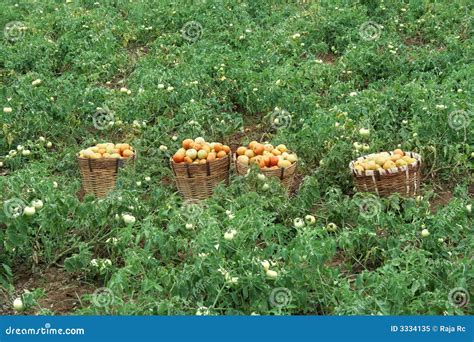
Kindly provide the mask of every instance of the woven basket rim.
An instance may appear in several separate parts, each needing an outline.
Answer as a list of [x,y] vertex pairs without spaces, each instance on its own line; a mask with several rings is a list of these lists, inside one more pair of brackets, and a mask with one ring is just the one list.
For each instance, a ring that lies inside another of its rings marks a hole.
[[[385,169],[373,170],[365,170],[362,172],[354,169],[354,162],[363,160],[369,156],[375,155],[379,153],[372,153],[361,156],[354,160],[349,163],[349,167],[354,177],[358,178],[371,177],[375,175],[388,178],[403,172],[404,173],[408,171],[417,170],[421,167],[422,161],[421,155],[415,152],[407,151],[404,154],[416,159],[415,162],[406,166],[397,167],[386,170]],[[391,155],[393,155],[396,153],[391,152],[387,152]]]

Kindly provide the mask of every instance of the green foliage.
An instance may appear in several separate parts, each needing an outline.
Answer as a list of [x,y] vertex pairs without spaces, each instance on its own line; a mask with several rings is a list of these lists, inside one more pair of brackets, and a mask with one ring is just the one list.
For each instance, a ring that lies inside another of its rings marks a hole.
[[[93,294],[84,296],[79,314],[230,314],[360,314],[406,315],[423,314],[473,314],[472,306],[457,307],[448,300],[451,289],[462,288],[473,293],[472,243],[472,216],[465,207],[473,202],[466,189],[473,182],[474,153],[472,122],[457,130],[450,126],[452,112],[460,111],[472,119],[472,6],[468,1],[448,2],[404,1],[308,1],[304,2],[228,1],[197,1],[187,5],[158,2],[100,1],[59,2],[47,1],[18,3],[8,1],[0,3],[0,26],[19,20],[28,28],[18,40],[3,39],[0,45],[0,90],[3,107],[12,107],[0,115],[0,184],[2,205],[14,199],[28,206],[37,198],[45,204],[32,216],[13,217],[9,211],[0,209],[0,286],[10,293],[16,272],[59,264],[79,281],[110,289],[107,305],[99,305]],[[301,184],[295,196],[288,197],[275,179],[259,180],[254,171],[247,177],[232,176],[229,187],[220,186],[213,197],[199,204],[184,203],[176,193],[168,160],[184,138],[203,136],[209,141],[235,142],[237,134],[246,142],[258,138],[287,146],[298,153]],[[364,216],[360,203],[371,198],[354,192],[348,162],[363,153],[394,149],[398,145],[423,155],[425,180],[423,198],[405,199],[396,195],[376,202],[376,213]],[[116,190],[105,199],[77,198],[81,180],[74,155],[80,150],[101,141],[130,142],[139,153],[135,164],[121,171]],[[431,204],[440,185],[450,185],[454,197],[435,211]],[[202,35],[193,41],[183,38],[182,28],[192,20],[202,25]],[[93,125],[99,107],[112,114],[113,123],[101,130]],[[364,39],[360,27],[369,21],[381,25],[377,39]],[[275,106],[290,113],[285,127],[274,127]],[[293,219],[313,215],[317,221],[297,228]],[[26,301],[30,308],[46,294],[37,289]],[[275,304],[274,290],[284,288],[284,305]],[[274,279],[266,274],[265,259],[278,276]],[[124,214],[135,216],[135,223],[125,224]],[[353,148],[355,142],[368,146],[365,152]],[[370,128],[370,136],[360,136],[359,128]],[[429,229],[430,235],[422,238],[422,229]],[[235,229],[233,239],[224,238]]]

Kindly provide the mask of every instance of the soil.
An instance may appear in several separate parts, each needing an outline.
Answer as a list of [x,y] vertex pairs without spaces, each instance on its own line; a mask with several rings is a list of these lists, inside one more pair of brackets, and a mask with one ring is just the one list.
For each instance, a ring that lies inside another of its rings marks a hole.
[[22,312],[25,314],[37,314],[40,308],[49,309],[56,315],[63,315],[70,314],[76,309],[81,307],[81,297],[86,294],[94,292],[95,287],[82,281],[76,277],[61,268],[55,267],[51,267],[45,270],[37,270],[34,272],[22,266],[17,266],[14,272],[14,282],[15,294],[9,295],[4,291],[0,291],[0,315],[12,315],[17,314],[12,307],[12,301],[19,296],[26,290],[32,291],[34,289],[40,288],[44,290],[44,296],[38,300],[38,307]]

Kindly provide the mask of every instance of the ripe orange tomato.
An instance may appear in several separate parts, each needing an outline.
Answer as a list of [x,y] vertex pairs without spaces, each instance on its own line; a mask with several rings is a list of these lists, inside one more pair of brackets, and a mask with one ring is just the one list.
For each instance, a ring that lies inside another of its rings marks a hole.
[[278,165],[278,161],[279,161],[278,157],[277,157],[273,155],[274,156],[270,156],[270,166],[276,166]]
[[218,153],[223,150],[223,145],[219,143],[215,143],[214,146],[214,150],[217,154]]
[[263,156],[262,159],[264,163],[264,166],[267,167],[271,166],[271,161],[269,156]]
[[254,152],[252,151],[254,150],[249,149],[247,151],[246,149],[245,155],[249,158],[251,158],[255,156]]
[[222,158],[226,156],[227,155],[225,151],[222,150],[217,153],[217,158]]
[[132,156],[133,156],[133,151],[132,151],[129,149],[125,149],[122,153],[123,157],[128,158]]
[[240,147],[236,150],[237,155],[244,155],[247,149],[245,149],[247,148],[242,146]]
[[222,146],[223,151],[227,154],[229,154],[231,150],[229,146],[225,145]]
[[185,155],[184,155],[180,153],[176,153],[172,158],[174,162],[179,163],[183,162],[185,158]]
[[255,141],[251,141],[248,145],[248,148],[253,150],[254,145],[257,144],[258,144],[258,142],[254,140]]
[[209,154],[208,152],[207,161],[212,161],[216,159],[216,157],[217,157],[215,152],[210,152]]
[[195,142],[191,139],[184,139],[182,143],[182,147],[185,149],[189,149],[191,148],[191,144],[192,144]]
[[262,155],[264,151],[264,146],[262,144],[258,143],[254,144],[252,149],[255,154],[258,155]]

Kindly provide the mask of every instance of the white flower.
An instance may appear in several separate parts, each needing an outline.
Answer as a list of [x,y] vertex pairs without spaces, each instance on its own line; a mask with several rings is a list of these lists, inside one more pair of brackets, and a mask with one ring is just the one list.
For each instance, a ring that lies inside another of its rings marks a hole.
[[258,90],[258,88],[253,88],[253,92],[259,91]]
[[136,218],[134,216],[127,214],[123,214],[122,217],[123,221],[127,224],[134,224],[136,222]]
[[268,183],[264,183],[262,187],[263,192],[264,191],[267,191],[270,187]]
[[238,282],[239,278],[237,277],[231,277],[229,280],[230,283],[233,284],[238,284]]
[[3,162],[0,161],[0,168],[4,167],[3,166]]
[[299,218],[295,218],[293,223],[295,228],[299,228],[304,227],[305,224],[303,219]]
[[173,135],[172,138],[173,141],[175,141],[179,138],[175,135]]
[[10,107],[4,107],[3,110],[4,113],[11,113],[12,112],[12,108]]
[[174,87],[170,86],[168,86],[167,89],[168,92],[172,92],[174,89]]
[[245,32],[247,33],[251,33],[252,31],[250,29],[246,29]]
[[137,186],[141,186],[142,182],[141,181],[137,181],[136,184]]
[[441,243],[445,242],[444,241],[444,238],[438,238],[438,242]]
[[38,139],[38,141],[43,142],[47,141],[46,140],[43,136],[40,136]]
[[42,200],[36,199],[38,200],[33,200],[31,204],[34,208],[39,210],[40,209],[43,207],[43,203]]
[[164,89],[165,87],[165,85],[163,84],[158,84],[158,88],[160,89]]
[[168,147],[164,145],[160,145],[159,148],[162,152],[164,152],[168,150]]
[[93,267],[98,267],[98,264],[97,259],[92,259],[90,263]]
[[16,298],[13,302],[13,308],[17,311],[22,311],[24,309],[23,302],[21,298]]
[[444,105],[436,105],[436,108],[439,109],[445,109],[448,107]]
[[41,79],[37,79],[33,81],[32,80],[32,85],[35,86],[39,85],[43,82],[42,81]]
[[193,229],[193,224],[191,223],[186,223],[185,227],[187,228],[185,229]]
[[246,36],[242,35],[240,37],[239,35],[239,40],[242,40],[246,38],[244,37]]
[[270,264],[268,260],[263,260],[261,263],[261,264],[265,270],[266,271],[268,271],[270,267]]
[[473,212],[472,211],[472,206],[473,205],[470,204],[466,205],[466,211],[469,213]]
[[26,149],[22,151],[22,155],[25,156],[29,156],[31,153],[31,151],[27,149]]
[[151,177],[147,176],[143,179],[147,182],[150,182],[151,181]]
[[208,253],[198,253],[198,256],[202,258],[204,258],[208,256]]
[[348,95],[352,97],[353,97],[357,95],[357,92],[352,92]]
[[312,215],[306,215],[305,218],[306,224],[307,222],[310,226],[311,225],[315,224],[316,220],[314,216]]
[[231,215],[232,213],[232,211],[228,210],[226,210],[226,215]]
[[49,141],[46,143],[46,147],[49,148],[53,147],[52,146],[52,142],[50,141]]
[[129,90],[125,87],[121,87],[120,90],[121,93],[127,93],[128,91]]
[[340,123],[338,122],[337,123],[336,121],[335,126],[337,129],[340,125]]
[[431,234],[430,233],[428,229],[423,229],[421,232],[421,236],[423,237],[427,237]]
[[14,150],[10,150],[9,152],[9,156],[13,157],[18,153]]
[[281,84],[281,80],[279,78],[275,83],[277,86]]
[[58,183],[55,181],[53,181],[53,188],[57,188],[58,187]]
[[295,39],[299,38],[301,36],[300,33],[296,33],[292,35],[292,38]]
[[277,278],[278,274],[276,271],[271,270],[267,270],[266,273],[267,277],[272,278],[270,279],[274,279]]
[[258,179],[262,181],[263,181],[267,178],[266,177],[264,174],[261,173],[260,172],[257,176]]
[[18,151],[21,151],[25,148],[21,145],[18,145],[17,148]]
[[214,245],[214,248],[217,250],[219,250],[220,245],[219,244],[215,244],[217,245]]

